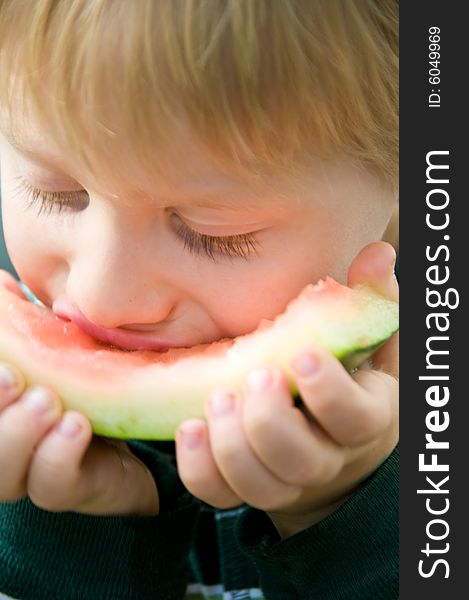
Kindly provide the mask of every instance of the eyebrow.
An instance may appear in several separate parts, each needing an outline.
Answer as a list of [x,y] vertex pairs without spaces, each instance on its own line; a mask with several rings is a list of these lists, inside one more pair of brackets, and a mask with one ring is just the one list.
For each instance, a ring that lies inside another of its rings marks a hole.
[[16,150],[21,155],[34,161],[55,168],[60,167],[60,158],[58,155],[48,154],[43,152],[39,153],[32,146],[22,142],[20,138],[9,132],[2,129],[0,133],[6,140],[10,146]]

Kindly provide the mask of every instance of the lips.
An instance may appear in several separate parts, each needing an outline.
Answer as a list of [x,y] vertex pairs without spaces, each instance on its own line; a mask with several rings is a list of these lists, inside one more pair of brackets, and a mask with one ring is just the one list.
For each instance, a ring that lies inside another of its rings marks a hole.
[[53,311],[57,317],[73,322],[86,333],[98,341],[127,350],[150,350],[164,352],[170,349],[188,347],[189,345],[179,341],[169,340],[159,335],[152,333],[134,331],[117,328],[110,329],[99,327],[87,319],[84,315],[68,306],[64,306],[58,301],[53,304]]

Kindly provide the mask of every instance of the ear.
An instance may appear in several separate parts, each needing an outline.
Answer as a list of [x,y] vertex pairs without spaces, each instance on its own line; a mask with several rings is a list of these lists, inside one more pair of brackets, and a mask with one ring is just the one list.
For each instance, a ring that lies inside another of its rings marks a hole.
[[393,211],[384,234],[383,235],[382,240],[388,242],[393,246],[397,253],[399,253],[399,204],[397,200]]

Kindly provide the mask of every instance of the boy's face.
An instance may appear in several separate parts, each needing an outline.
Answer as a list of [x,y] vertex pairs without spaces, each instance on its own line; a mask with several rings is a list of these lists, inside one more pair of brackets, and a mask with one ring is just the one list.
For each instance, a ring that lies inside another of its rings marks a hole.
[[119,328],[112,339],[124,347],[164,349],[173,346],[191,346],[253,331],[262,318],[273,318],[307,284],[327,275],[345,282],[349,263],[365,244],[381,238],[394,206],[391,192],[383,190],[372,177],[348,165],[317,163],[294,182],[259,178],[256,187],[223,171],[193,140],[188,132],[180,133],[173,151],[169,151],[164,179],[132,164],[132,155],[123,142],[112,157],[114,172],[112,183],[95,182],[76,162],[70,152],[60,151],[52,139],[33,122],[25,122],[13,145],[6,126],[0,149],[4,232],[11,259],[20,277],[42,302],[63,316],[73,318],[100,337],[103,332],[99,328]]

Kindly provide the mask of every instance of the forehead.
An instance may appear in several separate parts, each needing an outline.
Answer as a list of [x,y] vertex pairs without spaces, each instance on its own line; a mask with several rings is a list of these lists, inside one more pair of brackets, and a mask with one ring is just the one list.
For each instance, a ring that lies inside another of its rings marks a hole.
[[181,127],[175,132],[172,144],[161,157],[161,149],[155,149],[155,161],[160,167],[154,169],[139,162],[131,146],[124,136],[116,136],[108,154],[96,157],[94,169],[98,175],[94,174],[68,149],[46,130],[41,129],[35,121],[23,119],[21,123],[16,122],[14,127],[3,118],[0,122],[0,135],[22,158],[50,172],[68,176],[80,182],[83,186],[112,195],[130,197],[134,195],[154,195],[172,195],[177,193],[180,199],[187,198],[189,203],[193,198],[204,199],[208,205],[214,204],[228,208],[236,207],[243,198],[254,200],[265,197],[267,189],[273,190],[270,180],[258,174],[249,179],[239,177],[222,166],[196,139],[187,128]]
[[343,218],[353,218],[349,209],[368,203],[371,211],[376,210],[379,204],[393,202],[394,196],[384,184],[364,169],[344,160],[312,160],[289,177],[259,170],[250,172],[247,177],[234,173],[198,142],[188,126],[181,122],[175,130],[171,142],[162,154],[161,146],[156,149],[154,158],[159,168],[140,162],[125,135],[107,131],[111,141],[108,152],[95,157],[93,173],[64,145],[59,144],[55,136],[43,129],[34,118],[15,119],[14,126],[0,112],[0,132],[11,146],[25,159],[51,172],[74,179],[87,189],[130,202],[146,198],[153,203],[170,204],[175,198],[178,204],[198,205],[231,210],[257,208],[262,205],[275,203],[276,208],[287,213],[292,209],[296,212],[303,202],[313,203],[318,207],[327,203],[343,212]]

